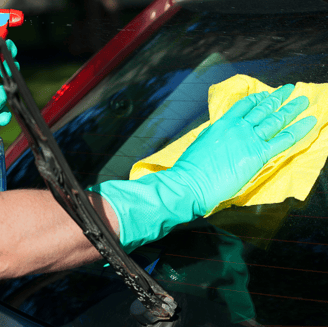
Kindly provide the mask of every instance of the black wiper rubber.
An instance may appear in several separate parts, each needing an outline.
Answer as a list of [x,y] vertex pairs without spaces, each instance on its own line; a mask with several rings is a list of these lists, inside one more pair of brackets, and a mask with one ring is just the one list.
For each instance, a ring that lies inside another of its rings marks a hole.
[[36,165],[47,186],[57,201],[82,229],[84,234],[99,252],[111,265],[117,274],[122,277],[125,283],[136,295],[141,304],[149,310],[141,315],[137,312],[131,312],[139,322],[152,324],[159,320],[168,320],[174,315],[177,304],[171,296],[148,274],[133,261],[121,248],[119,244],[108,229],[91,204],[86,194],[77,181],[38,108],[22,76],[17,68],[4,40],[0,37],[0,50],[12,74],[12,78],[8,75],[1,60],[0,66],[3,77],[4,86],[11,108],[27,139],[35,158]]

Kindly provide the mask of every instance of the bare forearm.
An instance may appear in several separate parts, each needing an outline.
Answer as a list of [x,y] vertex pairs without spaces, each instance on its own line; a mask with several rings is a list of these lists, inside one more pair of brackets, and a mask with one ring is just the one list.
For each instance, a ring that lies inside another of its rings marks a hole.
[[[93,262],[102,258],[98,252],[83,234],[82,230],[56,201],[49,190],[14,190],[0,193],[0,211],[0,279],[13,278],[29,274],[51,272],[69,269]],[[89,198],[94,207],[109,229],[113,231],[119,238],[119,227],[116,215],[108,203],[99,194],[87,192]]]

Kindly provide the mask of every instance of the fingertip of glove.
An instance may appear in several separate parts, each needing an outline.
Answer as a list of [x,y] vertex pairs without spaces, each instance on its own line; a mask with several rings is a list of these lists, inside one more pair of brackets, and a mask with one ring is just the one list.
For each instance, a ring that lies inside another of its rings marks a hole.
[[[11,76],[12,78],[12,74],[8,64],[7,63],[6,59],[3,63],[4,66],[6,71],[10,78]],[[14,61],[15,65],[16,66],[19,71],[20,69],[20,64],[16,61]],[[0,72],[0,77],[3,78],[3,75],[1,71]]]
[[[2,85],[0,85],[0,105],[2,101],[3,103],[7,102],[7,97],[5,89],[4,91],[4,86]],[[0,71],[0,75],[2,78],[2,75]]]
[[284,94],[291,94],[295,88],[296,87],[292,84],[286,84],[282,86],[277,90],[281,90],[284,91]]
[[14,42],[10,39],[8,39],[7,41],[6,39],[6,44],[9,50],[12,54],[12,57],[15,58],[17,54],[18,50]]
[[0,126],[6,126],[10,122],[12,117],[12,113],[10,112],[2,112],[0,115]]
[[302,95],[296,98],[297,99],[302,99],[304,101],[309,101],[308,97],[304,95]]
[[307,117],[308,123],[309,125],[313,125],[313,128],[317,123],[317,118],[314,116],[309,116]]
[[288,84],[286,84],[281,87],[289,89],[294,89],[295,87],[296,86],[290,83]]

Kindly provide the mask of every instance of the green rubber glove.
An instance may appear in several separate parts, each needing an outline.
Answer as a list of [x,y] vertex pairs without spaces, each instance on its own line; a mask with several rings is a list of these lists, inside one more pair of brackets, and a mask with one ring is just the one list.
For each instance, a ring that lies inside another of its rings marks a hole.
[[247,184],[258,171],[272,158],[289,148],[304,137],[315,125],[317,121],[314,116],[307,117],[281,131],[309,106],[309,101],[307,97],[301,96],[289,102],[277,112],[275,112],[290,95],[294,89],[293,84],[287,84],[271,94],[264,92],[248,96],[234,104],[219,120],[204,130],[184,153],[170,170],[180,176],[192,189],[199,205],[199,209],[196,214],[203,216],[211,212],[213,208],[221,202],[234,196],[243,186]]
[[277,112],[275,112],[290,95],[294,89],[294,85],[288,84],[275,91],[270,96],[268,92],[263,92],[246,97],[234,104],[225,115],[200,133],[196,140],[189,146],[172,168],[144,176],[137,180],[127,181],[107,181],[87,189],[102,195],[110,204],[118,217],[120,228],[120,242],[124,250],[129,253],[138,247],[149,242],[157,240],[165,236],[178,224],[189,222],[208,213],[221,202],[232,197],[273,157],[287,149],[305,136],[315,125],[317,121],[313,116],[307,117],[281,131],[287,125],[309,106],[308,98],[304,96],[299,97],[289,102]]
[[[7,96],[5,91],[3,85],[0,85],[0,126],[6,126],[10,121],[12,117],[12,113],[11,113],[6,105],[7,100]],[[17,48],[13,41],[9,39],[6,42],[8,48],[11,53],[13,58],[15,58],[17,54]],[[11,72],[8,65],[6,61],[4,61],[4,66],[9,76],[12,76]],[[20,64],[16,61],[14,61],[17,68],[20,69]],[[3,78],[1,71],[0,72],[0,76]]]

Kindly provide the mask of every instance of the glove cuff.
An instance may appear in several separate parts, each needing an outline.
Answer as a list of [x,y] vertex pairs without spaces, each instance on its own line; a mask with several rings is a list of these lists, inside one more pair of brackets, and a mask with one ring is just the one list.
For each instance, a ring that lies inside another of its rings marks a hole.
[[109,203],[115,212],[119,221],[120,231],[120,240],[121,246],[126,253],[130,253],[136,248],[145,244],[159,239],[165,236],[176,226],[182,223],[189,222],[199,217],[194,213],[199,211],[198,205],[193,193],[188,186],[184,183],[172,172],[161,171],[144,176],[136,180],[130,180],[126,181],[114,180],[107,181],[89,188],[87,190],[95,192],[103,196]]

